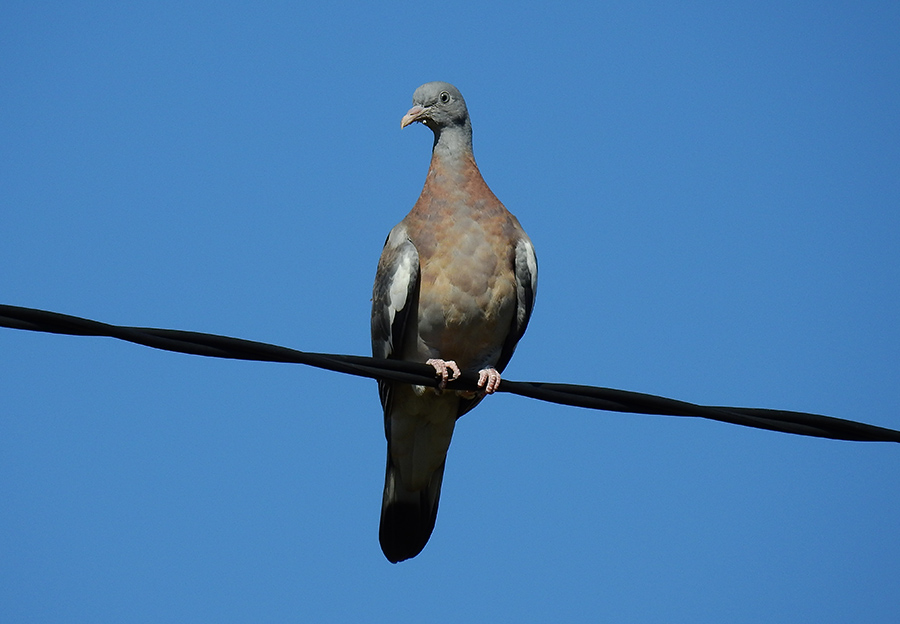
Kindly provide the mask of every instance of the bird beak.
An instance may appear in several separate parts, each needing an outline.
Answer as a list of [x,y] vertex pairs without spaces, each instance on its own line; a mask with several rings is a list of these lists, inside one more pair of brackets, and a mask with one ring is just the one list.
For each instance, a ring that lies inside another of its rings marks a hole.
[[401,121],[401,129],[412,123],[417,121],[421,121],[425,115],[426,109],[420,105],[416,105],[409,110],[403,117]]

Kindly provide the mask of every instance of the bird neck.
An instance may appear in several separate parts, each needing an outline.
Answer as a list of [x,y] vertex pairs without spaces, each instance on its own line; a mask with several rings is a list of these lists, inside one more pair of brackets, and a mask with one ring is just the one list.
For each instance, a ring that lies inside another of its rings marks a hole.
[[470,122],[467,118],[464,123],[459,125],[446,126],[435,131],[435,137],[433,149],[433,157],[451,161],[461,159],[472,156],[472,130]]
[[[471,195],[493,196],[482,176],[475,161],[471,145],[471,135],[460,137],[447,136],[446,131],[436,142],[422,194],[417,205],[430,206],[430,200],[422,204],[422,198],[445,197],[453,197],[460,201],[459,207],[471,206],[465,198]],[[464,138],[464,143],[453,143]]]

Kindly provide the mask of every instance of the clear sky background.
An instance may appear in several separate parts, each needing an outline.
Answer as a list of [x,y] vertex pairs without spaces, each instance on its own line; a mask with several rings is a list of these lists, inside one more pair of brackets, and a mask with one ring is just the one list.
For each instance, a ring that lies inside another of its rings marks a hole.
[[[313,351],[368,354],[371,283],[384,237],[416,201],[428,167],[432,136],[422,125],[399,129],[416,86],[443,79],[461,88],[474,121],[476,158],[489,185],[528,230],[538,250],[540,281],[533,323],[506,373],[510,379],[603,385],[704,403],[811,411],[900,429],[900,3],[891,2],[309,3],[64,3],[6,1],[0,9],[0,302],[52,310],[114,323],[213,332]],[[375,382],[299,366],[226,361],[163,352],[117,341],[0,330],[0,622],[895,622],[900,608],[900,445],[803,438],[700,420],[593,412],[499,394],[460,421],[451,447],[436,530],[421,556],[396,566],[385,561],[376,540],[386,451]]]

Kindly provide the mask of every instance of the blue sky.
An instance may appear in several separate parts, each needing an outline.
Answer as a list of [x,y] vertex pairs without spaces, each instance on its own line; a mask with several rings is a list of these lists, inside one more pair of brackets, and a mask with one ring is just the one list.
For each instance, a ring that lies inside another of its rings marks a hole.
[[[118,3],[5,2],[0,17],[0,302],[58,311],[114,323],[207,331],[316,351],[367,354],[370,287],[383,239],[415,202],[427,169],[432,137],[422,126],[398,127],[416,86],[433,79],[453,82],[465,94],[473,120],[476,158],[489,185],[527,229],[537,248],[541,280],[533,322],[507,372],[509,379],[598,384],[703,403],[803,410],[900,428],[900,6],[895,2],[485,3],[334,3],[306,9],[291,3],[157,3],[137,8]],[[697,420],[591,412],[504,395],[490,398],[459,422],[450,452],[436,531],[421,556],[396,566],[383,559],[377,540],[385,446],[375,383],[299,366],[222,361],[162,352],[115,341],[0,330],[0,622],[354,621],[895,622],[900,603],[900,447],[810,439]]]

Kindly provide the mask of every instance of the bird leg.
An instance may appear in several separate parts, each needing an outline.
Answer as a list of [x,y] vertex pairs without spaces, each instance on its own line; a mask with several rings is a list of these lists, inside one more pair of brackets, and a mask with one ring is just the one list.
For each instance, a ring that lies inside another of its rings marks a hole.
[[499,386],[501,381],[501,376],[499,372],[492,367],[488,367],[479,371],[478,387],[483,387],[485,394],[493,394]]
[[455,361],[432,358],[426,361],[427,364],[435,368],[437,374],[441,380],[437,390],[444,390],[447,380],[452,381],[461,376],[461,372]]

